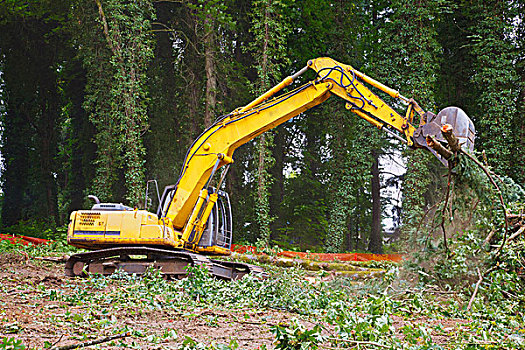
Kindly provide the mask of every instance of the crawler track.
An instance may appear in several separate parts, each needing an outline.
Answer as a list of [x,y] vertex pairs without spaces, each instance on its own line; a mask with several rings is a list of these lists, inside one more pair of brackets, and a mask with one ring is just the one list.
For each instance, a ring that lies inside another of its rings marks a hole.
[[117,247],[76,254],[71,256],[66,263],[65,270],[66,276],[84,276],[88,273],[106,275],[111,275],[119,269],[131,274],[142,275],[149,267],[159,269],[164,277],[168,279],[180,279],[187,276],[187,266],[203,266],[215,277],[228,280],[237,280],[248,274],[252,274],[257,278],[263,279],[268,276],[260,267],[241,263],[212,260],[202,255],[183,251],[175,251],[146,247]]

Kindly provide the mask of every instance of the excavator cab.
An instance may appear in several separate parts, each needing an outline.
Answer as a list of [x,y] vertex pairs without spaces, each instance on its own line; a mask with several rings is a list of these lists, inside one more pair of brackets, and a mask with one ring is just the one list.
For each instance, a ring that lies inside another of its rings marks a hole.
[[218,198],[217,202],[212,209],[212,211],[208,219],[207,224],[197,245],[203,248],[215,246],[227,249],[231,249],[232,235],[232,217],[230,200],[228,194],[221,190],[217,190],[214,188],[209,188],[210,193],[218,193]]
[[[218,196],[217,201],[213,207],[201,236],[197,244],[198,247],[204,249],[212,247],[217,247],[230,250],[232,242],[232,233],[233,229],[232,218],[231,205],[229,196],[227,192],[212,187],[208,187],[208,200],[210,195],[216,193]],[[172,200],[177,187],[176,185],[171,185],[165,187],[157,212],[159,218],[165,217],[169,206]],[[194,241],[195,229],[193,229],[188,240]]]

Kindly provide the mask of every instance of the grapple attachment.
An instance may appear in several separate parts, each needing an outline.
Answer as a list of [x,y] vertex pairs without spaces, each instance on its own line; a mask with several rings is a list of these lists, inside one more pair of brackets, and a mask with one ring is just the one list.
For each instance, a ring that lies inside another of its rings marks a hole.
[[[435,118],[435,122],[441,126],[448,124],[452,126],[454,135],[458,138],[460,146],[467,150],[473,151],[474,147],[475,133],[475,128],[473,123],[471,120],[463,110],[457,107],[447,107],[440,111]],[[435,137],[439,141],[446,142],[440,131]]]
[[442,110],[436,115],[427,111],[426,115],[426,123],[418,128],[414,134],[414,138],[415,144],[419,147],[425,147],[438,157],[443,164],[448,165],[447,160],[437,154],[435,150],[429,147],[426,142],[427,136],[432,136],[433,138],[446,146],[447,141],[445,139],[441,131],[442,126],[447,124],[451,125],[453,129],[453,133],[459,141],[459,145],[464,149],[469,151],[473,151],[475,138],[475,128],[473,123],[471,120],[463,110],[457,107],[447,107]]

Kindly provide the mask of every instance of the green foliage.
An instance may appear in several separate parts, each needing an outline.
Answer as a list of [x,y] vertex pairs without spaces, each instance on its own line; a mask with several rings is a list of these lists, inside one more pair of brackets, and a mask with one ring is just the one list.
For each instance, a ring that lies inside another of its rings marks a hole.
[[183,281],[183,288],[189,295],[195,299],[203,297],[205,298],[210,291],[209,288],[209,284],[205,283],[211,278],[205,266],[187,266],[187,271],[189,275],[190,273],[190,278],[188,278]]
[[309,330],[295,319],[292,319],[290,325],[281,324],[271,327],[271,330],[275,337],[276,343],[275,349],[290,350],[306,350],[313,349],[311,350],[319,349],[319,343],[323,343],[323,337],[321,333],[321,329],[319,325],[314,326],[313,328]]
[[475,113],[480,144],[485,151],[490,164],[494,167],[497,173],[508,174],[518,181],[524,181],[523,174],[515,171],[512,148],[517,149],[517,134],[512,132],[513,120],[517,115],[519,77],[516,73],[514,62],[515,58],[515,48],[511,42],[514,29],[513,22],[518,9],[503,2],[493,1],[480,3],[468,8],[462,8],[470,22],[469,33],[470,44],[469,48],[474,59],[473,66],[474,73],[471,78],[472,85],[478,89],[476,104],[473,109]]
[[16,340],[15,338],[11,338],[3,337],[1,340],[0,345],[0,349],[5,350],[25,350],[26,348],[23,344],[21,340]]
[[26,221],[20,221],[15,225],[13,225],[4,229],[3,232],[10,234],[21,235],[40,238],[51,239],[57,238],[61,238],[65,239],[65,233],[66,227],[61,227],[55,228],[53,223],[33,220],[28,220]]

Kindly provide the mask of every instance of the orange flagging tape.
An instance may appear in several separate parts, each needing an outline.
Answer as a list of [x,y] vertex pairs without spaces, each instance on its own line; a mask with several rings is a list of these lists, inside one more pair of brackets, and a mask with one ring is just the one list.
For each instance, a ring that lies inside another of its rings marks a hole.
[[31,243],[35,245],[43,244],[47,244],[51,241],[50,240],[32,237],[26,236],[16,236],[12,235],[0,234],[0,240],[5,240],[9,241],[14,244],[18,243],[23,245],[27,245]]
[[[387,261],[400,262],[403,258],[403,254],[384,254],[362,253],[312,253],[300,252],[285,251],[277,253],[278,256],[293,258],[309,259],[323,261]],[[256,247],[252,246],[237,245],[233,244],[231,250],[238,253],[249,253],[258,254]]]

